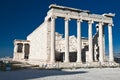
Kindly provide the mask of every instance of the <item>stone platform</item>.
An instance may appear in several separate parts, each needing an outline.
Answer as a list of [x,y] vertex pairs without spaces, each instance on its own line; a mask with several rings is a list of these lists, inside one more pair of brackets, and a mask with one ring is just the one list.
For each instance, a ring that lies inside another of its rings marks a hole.
[[100,63],[100,62],[86,63],[75,63],[77,62],[67,63],[58,62],[54,63],[50,63],[46,64],[48,63],[39,65],[40,68],[44,68],[49,69],[53,68],[58,69],[62,69],[67,68],[71,69],[78,68],[96,68],[109,67],[120,67],[120,64],[113,62],[112,63],[108,62]]

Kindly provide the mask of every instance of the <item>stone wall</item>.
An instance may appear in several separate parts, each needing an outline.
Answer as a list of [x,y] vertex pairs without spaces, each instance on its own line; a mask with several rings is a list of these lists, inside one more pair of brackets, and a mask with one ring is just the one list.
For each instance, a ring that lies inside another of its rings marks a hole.
[[43,22],[45,23],[42,24],[35,30],[29,35],[27,36],[27,40],[30,40],[30,51],[29,60],[35,60],[42,61],[46,61],[47,59],[47,23]]

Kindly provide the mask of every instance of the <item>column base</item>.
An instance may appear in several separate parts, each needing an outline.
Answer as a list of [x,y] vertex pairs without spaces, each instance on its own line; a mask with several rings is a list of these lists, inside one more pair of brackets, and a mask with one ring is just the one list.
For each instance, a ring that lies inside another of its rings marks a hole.
[[69,63],[71,61],[67,60],[64,60],[64,63]]
[[88,61],[88,63],[93,63],[92,59],[91,61]]
[[114,61],[109,61],[109,65],[112,66],[119,66],[119,64]]
[[79,60],[75,61],[78,63],[82,63],[83,62]]
[[104,59],[100,59],[99,57],[99,62],[102,63],[106,62],[105,61]]
[[51,60],[50,63],[55,63],[55,61],[53,60]]

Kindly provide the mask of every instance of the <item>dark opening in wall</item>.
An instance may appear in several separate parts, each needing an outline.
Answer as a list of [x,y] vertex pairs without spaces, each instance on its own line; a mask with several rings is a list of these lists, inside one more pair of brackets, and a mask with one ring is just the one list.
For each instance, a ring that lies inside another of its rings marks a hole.
[[29,51],[30,45],[29,44],[25,44],[25,52],[24,50],[25,54],[24,59],[28,59],[29,57]]
[[17,53],[18,51],[18,53],[22,53],[23,44],[21,43],[16,44],[18,45]]

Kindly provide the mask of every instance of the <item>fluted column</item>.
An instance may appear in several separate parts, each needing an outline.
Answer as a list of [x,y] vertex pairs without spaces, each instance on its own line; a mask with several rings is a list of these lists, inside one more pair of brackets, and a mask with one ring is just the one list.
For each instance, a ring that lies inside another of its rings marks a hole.
[[104,51],[103,53],[104,48],[103,43],[103,23],[101,21],[99,24],[99,60],[100,62],[104,62]]
[[80,19],[79,19],[77,21],[77,62],[82,62],[81,53],[82,46],[81,35],[81,24],[82,20]]
[[51,18],[51,55],[50,62],[54,63],[55,61],[55,18],[57,17],[53,16]]
[[93,48],[92,35],[92,27],[93,21],[91,19],[88,23],[89,27],[88,26],[88,31],[89,43],[89,62],[93,62]]
[[113,52],[113,47],[112,34],[112,24],[108,24],[108,29],[109,41],[109,61],[112,62],[114,61]]
[[69,18],[65,18],[65,58],[64,62],[69,62],[69,21],[70,19]]

